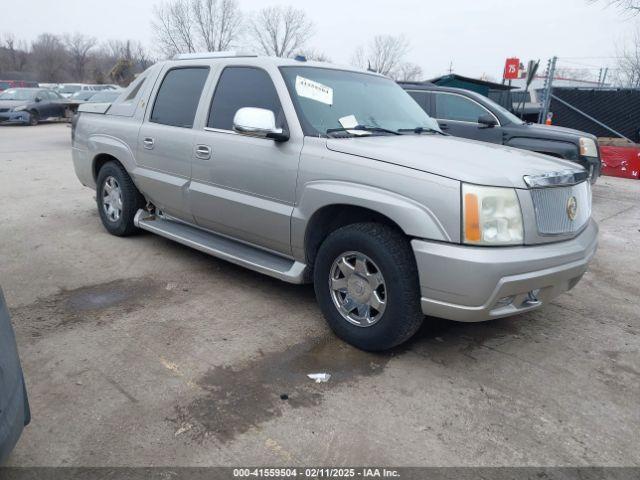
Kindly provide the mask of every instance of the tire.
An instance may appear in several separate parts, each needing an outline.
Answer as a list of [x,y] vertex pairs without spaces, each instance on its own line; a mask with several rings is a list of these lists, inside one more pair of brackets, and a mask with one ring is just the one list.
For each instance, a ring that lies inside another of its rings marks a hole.
[[[123,166],[113,160],[104,164],[99,170],[96,183],[96,198],[99,215],[106,230],[110,233],[117,236],[131,236],[140,230],[134,225],[134,218],[138,210],[145,206],[145,200],[138,190]],[[113,207],[109,210],[108,205]]]
[[[358,348],[369,351],[382,351],[397,346],[412,337],[420,327],[424,319],[420,304],[420,291],[418,273],[414,254],[406,237],[400,232],[383,224],[373,223],[359,223],[343,227],[330,234],[320,247],[314,264],[314,286],[317,300],[328,324],[337,336]],[[345,312],[352,306],[358,293],[363,294],[360,298],[363,303],[345,317]],[[372,291],[380,280],[378,273],[382,275],[382,284],[374,290],[380,310],[373,308],[376,303]],[[350,286],[337,290],[329,285],[342,286],[344,280]],[[360,307],[369,312],[370,320],[365,313],[361,315]],[[348,277],[343,272],[343,268],[350,271]],[[358,259],[360,259],[360,270],[358,270]]]
[[39,116],[38,112],[34,111],[30,111],[29,114],[28,126],[37,126],[39,122]]

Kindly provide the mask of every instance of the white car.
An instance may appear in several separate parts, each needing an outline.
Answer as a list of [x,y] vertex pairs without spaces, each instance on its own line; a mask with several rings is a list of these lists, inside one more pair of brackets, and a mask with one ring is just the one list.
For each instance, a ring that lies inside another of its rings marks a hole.
[[68,84],[60,84],[56,90],[59,94],[65,98],[70,98],[74,94],[78,92],[87,90],[92,91],[98,91],[102,89],[97,87],[99,86],[94,85],[75,83],[77,84],[70,83]]

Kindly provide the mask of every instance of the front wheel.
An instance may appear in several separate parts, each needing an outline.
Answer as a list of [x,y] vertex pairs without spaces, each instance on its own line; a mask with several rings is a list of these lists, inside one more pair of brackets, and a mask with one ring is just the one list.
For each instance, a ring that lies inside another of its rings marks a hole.
[[383,224],[371,223],[360,223],[343,227],[330,234],[319,249],[314,268],[314,283],[317,300],[326,319],[333,331],[344,340],[363,350],[376,351],[389,349],[406,341],[418,330],[424,319],[420,306],[420,294],[418,274],[414,254],[405,236],[400,232]]
[[31,126],[37,126],[39,122],[39,116],[37,112],[35,111],[31,111],[29,112],[28,125]]
[[146,204],[144,198],[140,193],[124,168],[118,162],[107,162],[100,168],[97,179],[96,197],[98,210],[103,224],[107,231],[115,236],[128,236],[138,232],[134,224],[134,219],[136,212]]

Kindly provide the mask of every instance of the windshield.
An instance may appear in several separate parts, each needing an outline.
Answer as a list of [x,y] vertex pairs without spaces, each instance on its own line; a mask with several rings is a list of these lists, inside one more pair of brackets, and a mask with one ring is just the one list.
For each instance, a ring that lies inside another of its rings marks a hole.
[[[405,91],[390,79],[371,74],[314,67],[281,67],[281,71],[306,135],[326,136],[329,129],[346,129],[358,125],[395,131],[420,129],[439,131],[439,127]],[[349,133],[363,135],[386,134],[382,131],[357,131],[353,130]]]
[[23,101],[33,100],[37,92],[31,90],[11,89],[0,94],[0,100],[19,100],[17,101],[25,100]]
[[519,124],[524,124],[525,122],[514,114],[496,102],[488,98],[483,98],[483,100],[491,105],[493,109],[497,111],[505,117],[510,123]]

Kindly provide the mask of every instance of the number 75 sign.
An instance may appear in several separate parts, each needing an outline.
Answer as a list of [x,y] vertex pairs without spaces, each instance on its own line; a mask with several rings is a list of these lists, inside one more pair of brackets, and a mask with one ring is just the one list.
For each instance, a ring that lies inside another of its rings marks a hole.
[[520,61],[518,58],[509,58],[506,60],[503,78],[508,80],[515,79],[519,79]]

